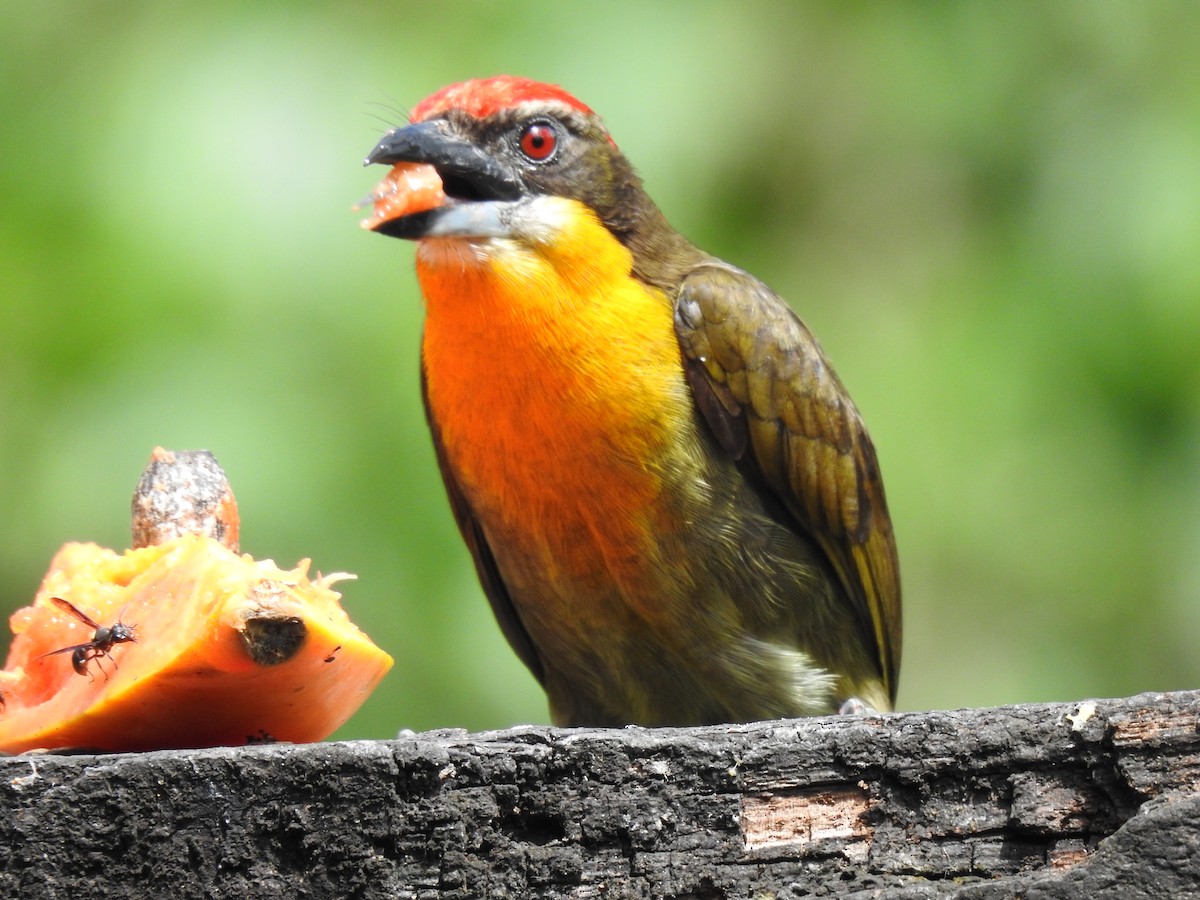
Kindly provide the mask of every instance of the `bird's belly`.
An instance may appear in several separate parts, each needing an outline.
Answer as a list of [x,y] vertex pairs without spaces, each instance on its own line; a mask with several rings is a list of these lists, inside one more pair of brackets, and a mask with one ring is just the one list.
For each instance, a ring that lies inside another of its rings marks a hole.
[[[442,428],[447,461],[486,537],[508,588],[528,626],[570,640],[572,634],[616,625],[630,614],[650,622],[663,615],[650,583],[665,564],[663,547],[676,544],[685,528],[679,486],[695,485],[694,479],[679,477],[689,462],[678,446],[686,437],[591,399],[571,401],[558,392],[562,385],[549,389],[561,400],[551,414],[536,409],[517,393],[491,397],[461,434]],[[431,413],[436,419],[438,410],[431,385]]]
[[[705,455],[710,449],[693,429],[667,442],[657,465],[649,466],[617,450],[623,436],[611,433],[610,452],[601,452],[602,440],[583,441],[571,452],[553,456],[551,448],[568,442],[544,441],[542,451],[520,461],[499,452],[481,460],[468,452],[458,459],[461,483],[483,529],[516,612],[539,652],[555,719],[561,723],[602,725],[732,721],[831,711],[831,680],[812,656],[802,650],[805,618],[820,623],[829,597],[803,598],[799,585],[819,583],[812,547],[768,516],[732,466]],[[480,486],[471,475],[502,466],[504,491]],[[555,478],[548,473],[570,470],[572,476]]]

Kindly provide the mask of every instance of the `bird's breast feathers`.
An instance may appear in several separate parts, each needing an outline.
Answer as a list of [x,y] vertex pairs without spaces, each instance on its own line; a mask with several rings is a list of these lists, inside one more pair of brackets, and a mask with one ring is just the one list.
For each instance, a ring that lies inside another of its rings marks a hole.
[[633,278],[630,254],[581,203],[543,197],[522,237],[423,240],[417,268],[428,308],[423,348],[430,414],[437,422],[446,458],[485,530],[507,533],[497,545],[525,544],[513,557],[530,554],[539,564],[562,570],[577,567],[579,576],[611,577],[614,569],[644,564],[655,530],[662,527],[660,498],[667,473],[699,455],[685,449],[695,438],[695,421],[674,331],[671,299]]

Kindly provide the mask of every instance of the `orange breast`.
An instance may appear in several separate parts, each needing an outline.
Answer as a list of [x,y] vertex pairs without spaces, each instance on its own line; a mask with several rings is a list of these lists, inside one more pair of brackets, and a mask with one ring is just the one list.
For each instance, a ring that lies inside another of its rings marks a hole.
[[636,597],[638,576],[653,560],[655,535],[674,526],[661,502],[666,472],[687,464],[685,446],[692,419],[668,297],[630,277],[630,253],[580,205],[565,201],[563,223],[550,239],[541,242],[426,240],[418,253],[418,274],[429,307],[423,347],[430,407],[442,435],[446,456],[499,557],[527,564],[541,576],[576,591],[592,583],[627,583],[626,600]]

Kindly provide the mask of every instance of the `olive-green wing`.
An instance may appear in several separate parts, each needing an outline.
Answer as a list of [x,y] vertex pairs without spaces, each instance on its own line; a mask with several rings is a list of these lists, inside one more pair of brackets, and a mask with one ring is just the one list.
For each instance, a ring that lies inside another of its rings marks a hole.
[[901,649],[901,618],[898,562],[894,537],[874,448],[854,405],[812,334],[784,302],[750,274],[716,261],[696,268],[684,278],[675,305],[675,325],[689,379],[699,410],[725,450],[757,471],[794,517],[799,528],[821,546],[844,585],[868,639],[875,643],[885,688],[894,702]]
[[431,414],[428,399],[426,374],[422,366],[421,379],[422,397],[440,471],[454,517],[464,541],[473,558],[478,577],[502,632],[515,652],[540,683],[544,684],[544,669],[533,643],[518,615],[486,538],[446,459],[439,427]]

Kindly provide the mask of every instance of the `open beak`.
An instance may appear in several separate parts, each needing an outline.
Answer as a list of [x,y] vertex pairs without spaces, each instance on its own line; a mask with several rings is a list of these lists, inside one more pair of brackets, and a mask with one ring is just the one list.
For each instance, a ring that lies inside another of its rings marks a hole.
[[372,214],[361,222],[363,227],[389,236],[411,239],[430,237],[485,237],[506,233],[507,208],[523,195],[523,186],[514,173],[474,143],[455,133],[449,121],[438,118],[389,131],[367,156],[364,164],[389,164],[394,166],[363,203],[372,205]]

